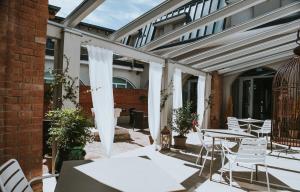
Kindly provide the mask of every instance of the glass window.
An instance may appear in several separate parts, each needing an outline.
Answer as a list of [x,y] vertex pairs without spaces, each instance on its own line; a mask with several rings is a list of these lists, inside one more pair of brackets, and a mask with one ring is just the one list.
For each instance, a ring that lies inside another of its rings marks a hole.
[[206,2],[205,0],[203,13],[202,17],[203,17],[209,14],[209,12],[211,0],[207,0]]
[[135,87],[131,82],[126,79],[118,77],[113,77],[113,88],[121,88],[134,89]]
[[54,41],[52,39],[48,38],[47,37],[46,46],[46,55],[53,56],[54,56]]

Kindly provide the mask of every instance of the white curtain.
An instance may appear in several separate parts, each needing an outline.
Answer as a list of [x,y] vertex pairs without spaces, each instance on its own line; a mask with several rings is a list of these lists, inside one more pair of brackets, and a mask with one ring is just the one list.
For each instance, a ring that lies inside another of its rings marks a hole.
[[176,68],[174,72],[173,79],[173,109],[177,109],[181,107],[182,107],[182,74],[181,70]]
[[148,119],[150,132],[153,139],[155,143],[154,144],[156,145],[157,140],[159,136],[160,130],[160,93],[161,89],[162,71],[162,65],[157,63],[151,62],[150,61],[149,74],[149,79],[148,100]]
[[197,92],[197,113],[199,116],[198,122],[199,126],[200,129],[206,127],[203,127],[204,114],[205,108],[205,76],[200,76],[198,77]]
[[114,137],[115,126],[114,113],[113,88],[112,87],[112,73],[113,53],[112,51],[97,47],[91,46],[87,46],[89,59],[89,72],[91,89],[93,106],[95,115],[95,122],[98,129],[102,145],[104,146],[106,153],[108,157],[110,156]]
[[[182,105],[182,71],[179,69],[175,68],[173,78],[173,110],[182,107],[183,103]],[[177,134],[176,133],[175,131],[172,131],[172,134],[173,136]],[[173,120],[175,120],[175,116],[173,114]],[[174,144],[174,140],[172,138],[172,144]]]

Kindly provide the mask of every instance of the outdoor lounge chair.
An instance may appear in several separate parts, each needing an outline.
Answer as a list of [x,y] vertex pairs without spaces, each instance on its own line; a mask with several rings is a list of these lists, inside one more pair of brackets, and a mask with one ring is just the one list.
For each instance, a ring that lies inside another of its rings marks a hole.
[[[239,165],[241,164],[246,165],[250,165],[251,167],[251,182],[252,184],[253,176],[253,169],[254,171],[256,165],[260,164],[265,166],[267,183],[268,191],[270,191],[269,180],[267,168],[267,164],[265,162],[266,158],[267,146],[267,140],[263,138],[244,138],[241,142],[240,146],[237,153],[232,152],[227,146],[225,141],[222,142],[222,148],[224,155],[228,160],[229,161],[230,181],[230,187],[232,187],[232,168],[234,164]],[[222,160],[221,179],[223,174],[225,158],[223,158]]]
[[261,137],[266,136],[267,138],[270,133],[271,135],[271,120],[265,120],[262,126],[262,127],[254,125],[251,126],[255,127],[260,129],[256,130],[252,130],[253,133],[254,131],[257,135],[257,137]]
[[31,184],[36,181],[41,180],[52,177],[55,177],[59,175],[57,174],[44,176],[40,177],[36,177],[32,179],[28,182],[19,164],[16,159],[12,159],[4,163],[0,168],[0,188],[2,192],[13,192],[11,191],[18,192],[33,192],[33,189],[31,188]]
[[[197,166],[200,159],[201,159],[202,166],[201,164],[201,169],[199,173],[199,176],[201,176],[203,170],[207,159],[208,159],[208,154],[212,152],[212,146],[213,148],[212,139],[208,137],[204,137],[204,134],[203,134],[201,129],[196,127],[197,133],[198,136],[201,144],[201,148],[199,154],[195,163]],[[202,160],[202,152],[204,148],[206,151],[205,158],[202,164]],[[222,152],[221,148],[217,148],[216,146],[215,151],[216,152]],[[218,140],[216,144],[218,147],[218,143],[220,147],[220,143]]]
[[228,129],[232,130],[241,131],[247,131],[246,129],[242,129],[241,126],[248,126],[246,125],[240,125],[237,118],[235,117],[227,117],[227,121]]

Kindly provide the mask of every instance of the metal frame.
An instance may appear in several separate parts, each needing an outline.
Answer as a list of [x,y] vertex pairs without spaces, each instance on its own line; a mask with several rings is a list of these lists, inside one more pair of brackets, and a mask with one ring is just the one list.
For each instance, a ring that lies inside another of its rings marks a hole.
[[222,63],[231,60],[251,54],[268,49],[274,47],[282,45],[286,43],[287,42],[291,42],[295,39],[295,35],[293,32],[292,34],[286,35],[282,37],[276,38],[272,39],[274,40],[267,41],[263,43],[258,44],[254,46],[250,46],[250,47],[233,52],[223,55],[219,57],[212,58],[212,59],[201,62],[198,64],[192,65],[195,67],[206,68],[213,67],[218,68],[218,66],[222,66]]
[[206,16],[196,20],[176,30],[166,34],[153,41],[149,43],[140,49],[144,50],[152,50],[159,47],[160,46],[168,43],[178,38],[182,35],[186,33],[192,32],[193,30],[198,28],[203,27],[216,21],[235,14],[248,8],[259,4],[266,1],[267,0],[249,0],[245,1],[243,0],[238,2],[231,5],[227,6],[220,10],[212,13]]
[[218,71],[219,74],[226,74],[226,76],[240,72],[246,71],[251,69],[263,66],[273,63],[281,61],[291,57],[293,54],[292,50],[287,50],[287,51],[277,54],[270,55],[266,57],[252,61],[241,64],[243,65],[238,65],[234,67],[223,69]]
[[243,63],[259,59],[259,58],[263,58],[269,55],[280,53],[285,51],[290,50],[296,47],[297,46],[295,42],[291,42],[293,43],[284,44],[284,45],[269,49],[265,50],[267,51],[262,51],[236,59],[216,65],[206,68],[203,70],[209,72],[226,68],[228,68],[239,65],[239,64],[243,64]]
[[292,32],[297,30],[299,25],[300,25],[300,21],[298,18],[298,20],[285,24],[280,25],[270,29],[244,39],[215,48],[212,49],[202,53],[180,60],[179,61],[179,62],[184,63],[188,63],[188,65],[193,66],[195,62],[211,57],[218,55],[225,52],[233,50],[237,48],[263,40],[270,37],[286,33]]
[[182,6],[192,0],[169,0],[162,3],[156,7],[134,20],[115,32],[108,38],[115,41],[119,41],[122,38],[131,34],[138,30],[147,24],[158,18],[179,7]]
[[297,3],[292,3],[284,7],[279,8],[273,11],[256,18],[253,19],[249,21],[228,29],[216,34],[190,44],[176,50],[163,55],[164,57],[173,58],[179,56],[197,49],[202,48],[208,45],[219,41],[235,33],[242,32],[259,26],[275,20],[294,13],[298,12],[300,9],[300,2],[295,2]]
[[92,12],[100,5],[106,0],[84,0],[81,4],[76,7],[66,18],[63,22],[63,25],[69,27],[74,27],[78,24],[87,16]]

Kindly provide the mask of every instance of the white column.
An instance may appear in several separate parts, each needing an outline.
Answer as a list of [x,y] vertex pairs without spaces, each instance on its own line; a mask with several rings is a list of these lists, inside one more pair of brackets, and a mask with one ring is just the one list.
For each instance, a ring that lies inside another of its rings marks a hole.
[[[81,38],[80,34],[69,32],[71,31],[63,31],[62,37],[61,52],[60,58],[60,62],[62,62],[62,66],[61,64],[63,71],[67,66],[67,57],[69,60],[69,68],[68,75],[70,75],[73,79],[77,78],[75,82],[75,87],[77,87],[76,93],[77,99],[76,97],[77,104],[79,101],[79,88],[80,68],[80,54]],[[75,106],[71,101],[67,100],[63,102],[63,107],[66,108],[74,108]],[[62,89],[62,95],[66,94],[65,93],[64,89]]]

